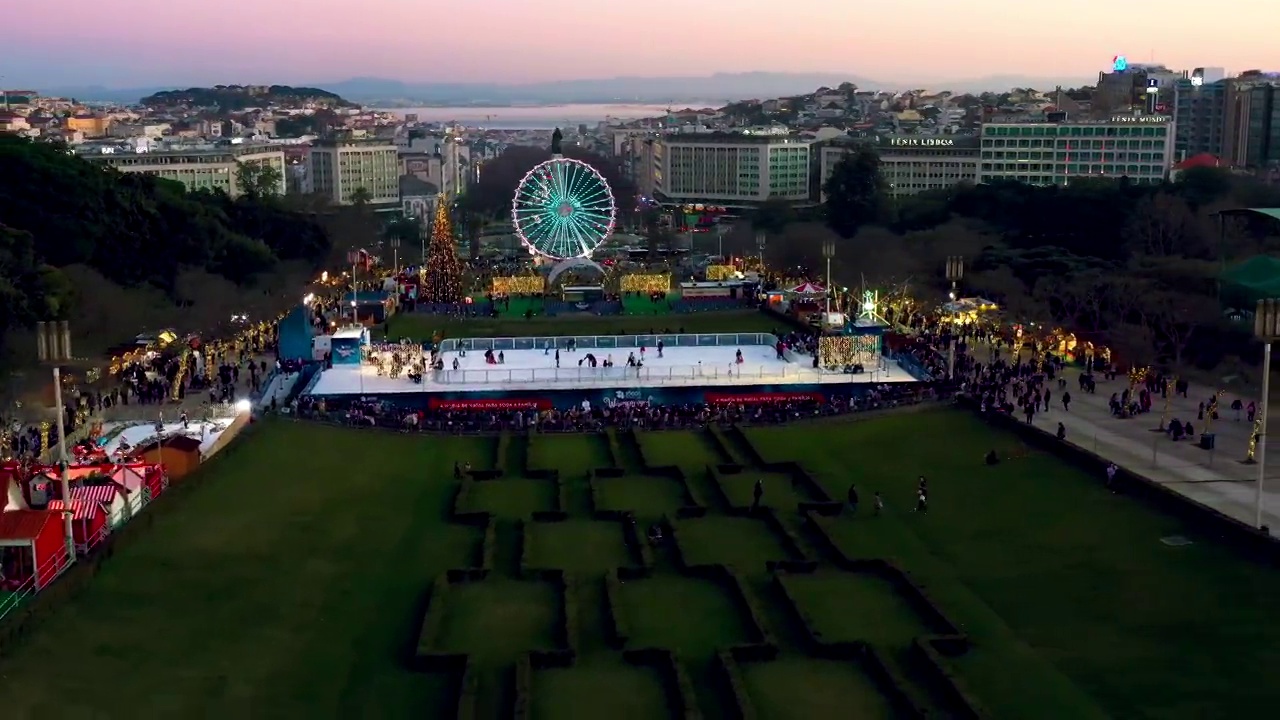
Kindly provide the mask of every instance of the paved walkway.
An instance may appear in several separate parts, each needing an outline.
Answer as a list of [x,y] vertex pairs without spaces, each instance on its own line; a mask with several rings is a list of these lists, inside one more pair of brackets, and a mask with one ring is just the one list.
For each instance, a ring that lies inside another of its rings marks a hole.
[[[1255,496],[1259,465],[1245,463],[1252,424],[1229,409],[1234,396],[1224,393],[1220,402],[1220,419],[1212,423],[1197,419],[1199,402],[1207,402],[1214,391],[1202,386],[1191,386],[1187,398],[1177,397],[1170,399],[1168,417],[1190,422],[1197,435],[1206,431],[1216,434],[1216,449],[1208,451],[1189,441],[1172,442],[1165,433],[1157,432],[1165,400],[1156,397],[1151,413],[1126,420],[1112,417],[1107,403],[1112,393],[1123,391],[1129,384],[1123,376],[1108,382],[1097,375],[1096,393],[1088,394],[1078,390],[1078,369],[1068,368],[1065,375],[1072,400],[1069,413],[1061,408],[1062,389],[1051,383],[1052,399],[1050,410],[1035,415],[1034,426],[1054,434],[1060,421],[1066,429],[1068,440],[1101,456],[1251,526],[1255,525]],[[1263,523],[1280,532],[1280,434],[1268,432],[1270,455],[1264,482]],[[986,361],[986,349],[980,349],[977,356]],[[1246,407],[1250,398],[1240,397]]]

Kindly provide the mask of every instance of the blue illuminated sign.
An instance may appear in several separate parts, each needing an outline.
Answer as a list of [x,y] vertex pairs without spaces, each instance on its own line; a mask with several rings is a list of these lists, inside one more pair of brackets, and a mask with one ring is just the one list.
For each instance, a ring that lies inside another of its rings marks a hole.
[[1116,72],[1125,72],[1128,68],[1128,62],[1126,57],[1122,55],[1113,56],[1113,70]]

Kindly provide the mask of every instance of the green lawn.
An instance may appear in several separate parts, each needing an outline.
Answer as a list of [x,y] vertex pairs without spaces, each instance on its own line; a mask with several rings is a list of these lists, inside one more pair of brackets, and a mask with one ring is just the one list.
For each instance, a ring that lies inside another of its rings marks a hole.
[[[1280,623],[1275,622],[1280,576],[1136,501],[1104,491],[1097,482],[958,411],[942,410],[858,422],[745,431],[766,461],[799,460],[838,498],[855,481],[866,499],[858,517],[823,518],[806,530],[797,512],[766,489],[766,499],[821,567],[815,575],[786,575],[784,585],[827,640],[859,640],[874,645],[935,718],[953,715],[907,651],[914,637],[932,630],[889,583],[873,575],[838,570],[815,541],[823,532],[850,557],[891,559],[910,573],[975,645],[946,663],[995,719],[1266,717],[1280,700]],[[276,421],[261,424],[206,468],[201,487],[156,503],[154,527],[110,558],[85,591],[36,627],[0,661],[0,716],[18,718],[337,717],[451,717],[454,676],[410,670],[407,653],[423,626],[424,596],[443,571],[479,564],[484,528],[453,523],[454,461],[494,468],[498,446],[492,439],[407,436]],[[486,579],[454,584],[432,608],[444,613],[434,649],[470,653],[482,692],[481,718],[507,716],[514,693],[512,666],[526,651],[556,646],[567,604],[557,585],[517,574],[522,552],[531,566],[565,569],[572,577],[577,660],[573,668],[535,670],[531,709],[540,718],[667,718],[663,678],[653,669],[627,665],[608,641],[605,571],[631,562],[619,523],[590,517],[588,470],[617,463],[625,477],[594,480],[610,508],[668,515],[684,491],[675,480],[645,476],[628,451],[616,456],[603,436],[536,436],[507,446],[505,467],[560,468],[562,482],[507,477],[473,483],[464,509],[495,513],[494,568]],[[892,708],[861,664],[809,657],[764,564],[787,557],[782,537],[761,519],[732,517],[700,477],[685,480],[707,500],[708,516],[675,521],[680,550],[689,562],[735,565],[781,653],[775,661],[740,663],[744,690],[760,718],[890,717]],[[613,609],[626,623],[628,646],[676,648],[706,717],[724,717],[729,703],[712,671],[716,651],[751,639],[750,622],[727,585],[682,574],[669,547],[657,551],[653,576],[621,583]],[[695,468],[722,461],[718,447],[702,433],[651,433],[637,438],[649,463]],[[930,514],[910,513],[916,476],[930,479]],[[529,522],[533,512],[553,507],[558,491],[571,518],[564,522]],[[1169,534],[1186,534],[1195,544],[1172,548],[1158,541]],[[993,446],[1010,460],[988,468],[981,458]],[[886,513],[869,514],[871,492],[885,496]]]
[[539,316],[526,320],[522,317],[502,316],[496,319],[486,317],[461,319],[417,313],[402,313],[391,317],[387,335],[394,340],[405,338],[428,340],[438,332],[447,337],[508,337],[640,334],[663,332],[711,333],[768,332],[781,329],[782,323],[755,310],[728,311],[656,316],[588,316],[576,315],[551,317]]

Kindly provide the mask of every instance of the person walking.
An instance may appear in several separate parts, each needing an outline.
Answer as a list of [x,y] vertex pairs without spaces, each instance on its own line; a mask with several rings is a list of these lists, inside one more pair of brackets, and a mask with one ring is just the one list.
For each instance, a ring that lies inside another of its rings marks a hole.
[[859,496],[855,484],[851,484],[848,489],[847,494],[847,499],[851,514],[856,516],[859,502]]

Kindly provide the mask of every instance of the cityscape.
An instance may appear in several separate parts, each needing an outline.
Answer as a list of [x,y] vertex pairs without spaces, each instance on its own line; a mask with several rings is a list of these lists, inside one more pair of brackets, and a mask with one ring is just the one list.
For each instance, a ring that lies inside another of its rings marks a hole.
[[[558,0],[541,9],[484,0],[484,23],[422,33],[422,11],[374,0],[359,10],[230,2],[181,48],[170,46],[171,15],[143,16],[117,37],[91,27],[121,10],[97,7],[63,17],[60,63],[23,44],[1,79],[0,168],[0,718],[452,718],[478,720],[955,718],[965,720],[1263,718],[1279,703],[1280,479],[1268,466],[1272,347],[1280,337],[1280,70],[1228,67],[1270,42],[1253,26],[1214,53],[1185,18],[1163,38],[1170,59],[1206,56],[1202,67],[1091,52],[1115,32],[1066,42],[1021,31],[1007,46],[968,38],[960,17],[990,10],[992,27],[1026,28],[1016,10],[925,3],[910,13],[957,27],[921,28],[911,54],[896,47],[911,17],[854,38],[862,12],[819,0],[804,13],[687,9],[674,35],[622,36],[671,13],[659,2],[633,16]],[[235,18],[220,72],[196,60]],[[949,52],[956,81],[884,82],[869,77],[930,77]],[[1064,36],[1098,21],[1100,5],[1061,21]],[[578,50],[540,35],[580,21]],[[1002,56],[1044,47],[1010,75]],[[861,54],[859,72],[813,70]],[[24,8],[17,33],[46,27]],[[99,64],[84,60],[78,39],[101,50]],[[326,73],[349,81],[283,83]]]

